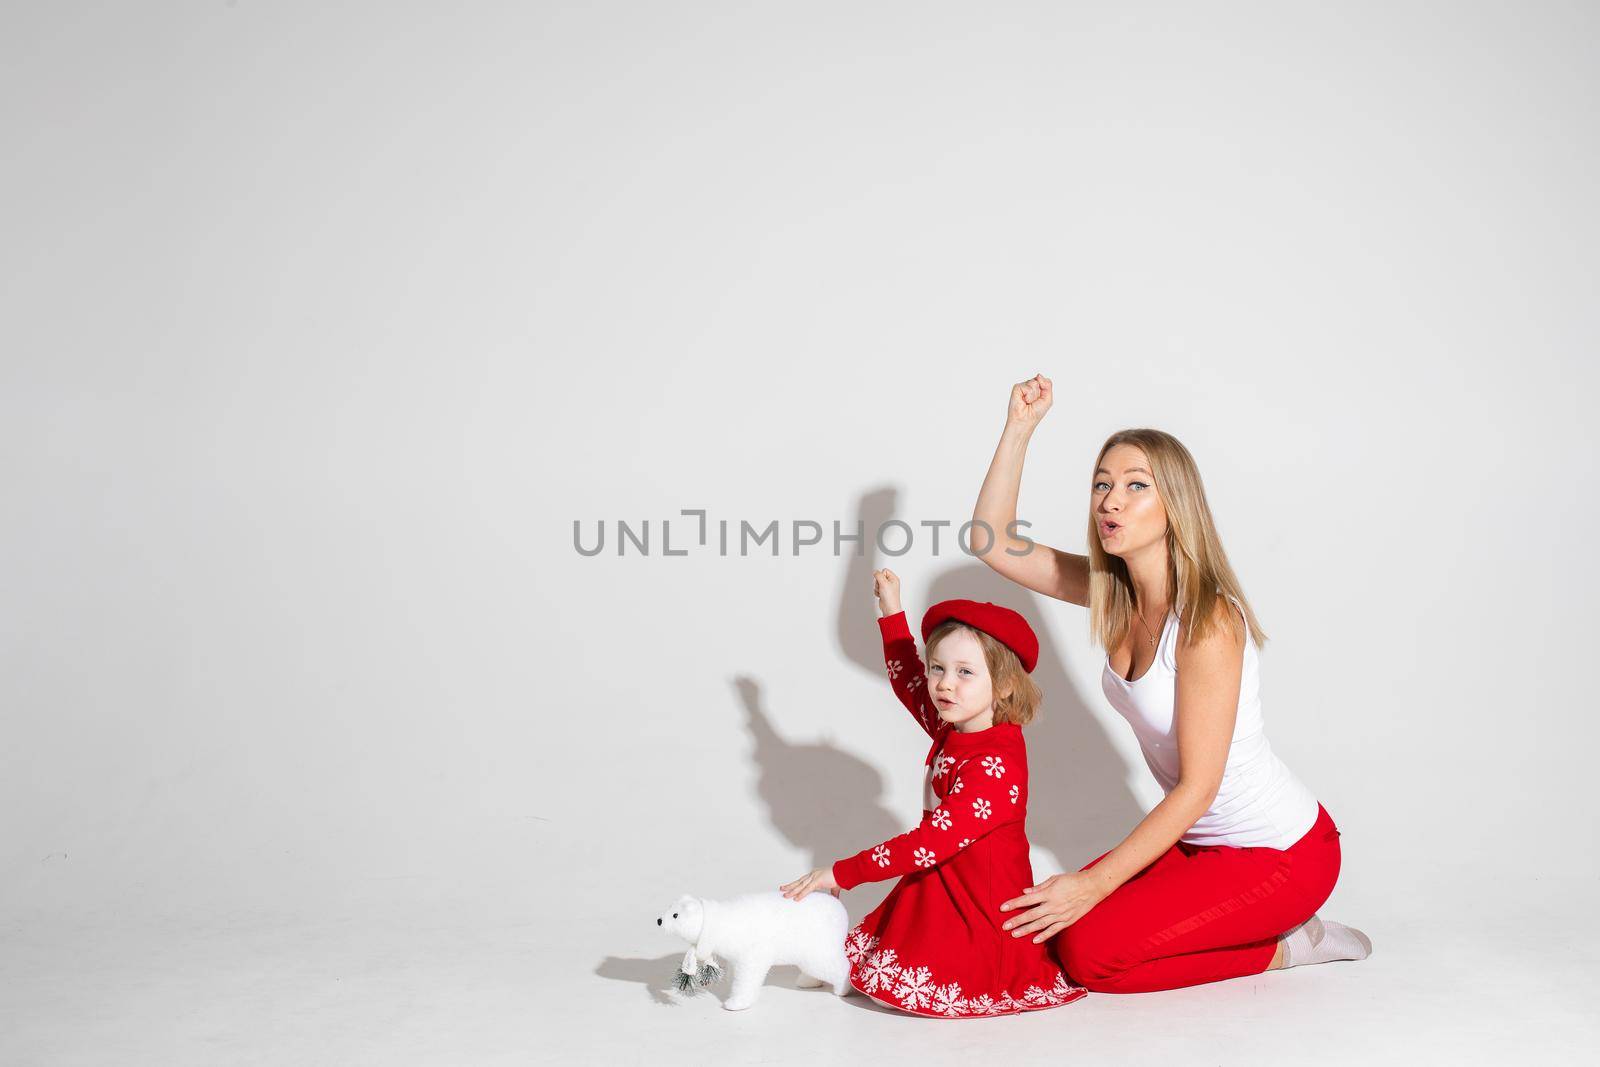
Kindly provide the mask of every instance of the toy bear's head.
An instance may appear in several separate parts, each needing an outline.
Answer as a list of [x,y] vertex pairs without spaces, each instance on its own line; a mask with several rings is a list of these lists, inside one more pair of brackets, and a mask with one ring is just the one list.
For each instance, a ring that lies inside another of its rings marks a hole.
[[702,931],[704,920],[704,906],[700,898],[688,895],[681,896],[657,918],[657,924],[666,932],[677,935],[692,944],[698,941]]

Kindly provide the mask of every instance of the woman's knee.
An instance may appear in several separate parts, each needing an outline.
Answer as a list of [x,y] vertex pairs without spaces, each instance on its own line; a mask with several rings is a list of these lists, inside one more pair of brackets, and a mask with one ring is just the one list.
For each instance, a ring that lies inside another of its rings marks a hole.
[[1055,939],[1056,955],[1063,968],[1073,980],[1091,990],[1122,973],[1128,965],[1120,940],[1106,924],[1092,922],[1085,916],[1058,934]]
[[1074,982],[1094,992],[1117,992],[1119,983],[1127,970],[1110,955],[1073,946],[1069,943],[1059,955],[1063,969]]

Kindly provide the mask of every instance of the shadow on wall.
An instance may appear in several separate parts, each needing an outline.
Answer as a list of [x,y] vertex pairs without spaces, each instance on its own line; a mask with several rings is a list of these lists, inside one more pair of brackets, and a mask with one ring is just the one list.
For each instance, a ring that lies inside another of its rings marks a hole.
[[[884,778],[874,766],[838,747],[830,737],[818,743],[793,743],[778,734],[766,709],[760,683],[746,675],[733,679],[754,745],[753,759],[758,769],[757,793],[767,808],[772,825],[792,844],[811,853],[811,867],[824,866],[909,829],[883,804]],[[895,881],[866,883],[842,896],[854,918],[865,914],[856,902],[876,907]],[[775,881],[771,888],[806,873],[799,868]],[[901,708],[891,694],[890,702]]]
[[[1060,870],[1077,870],[1122,840],[1145,814],[1126,782],[1127,766],[1068,677],[1047,623],[1064,607],[1074,613],[1084,609],[1042,597],[1003,578],[959,550],[954,527],[940,530],[940,556],[955,553],[962,562],[935,574],[926,603],[917,604],[911,594],[919,576],[903,573],[891,558],[878,562],[871,533],[895,514],[897,492],[889,487],[864,493],[857,511],[867,535],[863,556],[849,555],[836,622],[837,639],[848,658],[883,684],[883,714],[902,716],[907,732],[905,750],[883,757],[921,760],[926,754],[926,741],[894,695],[885,676],[871,572],[886,565],[901,575],[904,606],[921,655],[920,620],[927,607],[941,600],[960,598],[994,602],[1022,612],[1040,637],[1040,655],[1034,676],[1045,696],[1039,712],[1025,731],[1030,766],[1029,841],[1056,858]],[[837,747],[830,738],[819,744],[792,744],[778,735],[764,706],[759,684],[746,676],[735,680],[755,745],[759,795],[767,805],[773,825],[793,844],[813,854],[813,867],[828,863],[911,828],[883,806],[883,778],[874,766]],[[895,880],[864,885],[843,896],[854,917],[877,905]]]

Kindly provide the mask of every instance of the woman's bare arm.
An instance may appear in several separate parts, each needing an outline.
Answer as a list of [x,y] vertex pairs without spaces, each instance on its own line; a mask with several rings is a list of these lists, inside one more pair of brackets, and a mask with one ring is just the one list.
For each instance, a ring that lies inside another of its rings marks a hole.
[[[1030,589],[1083,607],[1088,605],[1089,562],[1087,556],[1070,553],[1018,536],[1015,524],[1020,482],[1027,446],[1035,427],[1048,409],[1053,395],[1050,380],[1039,375],[1013,387],[1007,421],[974,508],[973,522],[985,524],[994,534],[992,546],[978,557],[999,574]],[[975,547],[988,539],[976,531],[970,539]]]
[[1175,720],[1179,761],[1179,781],[1173,789],[1117,847],[1099,861],[1092,870],[1102,878],[1108,894],[1158,858],[1187,832],[1210,807],[1220,788],[1236,722],[1243,667],[1245,630],[1241,623],[1227,620],[1228,606],[1220,600],[1216,609],[1218,626],[1194,647],[1181,641],[1176,649]]
[[1179,644],[1175,712],[1180,767],[1178,783],[1115,848],[1079,871],[1054,875],[1000,905],[1001,911],[1026,910],[1001,924],[1015,936],[1031,935],[1037,944],[1073,923],[1171,848],[1210,807],[1219,791],[1234,728],[1242,674],[1245,634],[1244,625],[1222,626],[1192,647]]

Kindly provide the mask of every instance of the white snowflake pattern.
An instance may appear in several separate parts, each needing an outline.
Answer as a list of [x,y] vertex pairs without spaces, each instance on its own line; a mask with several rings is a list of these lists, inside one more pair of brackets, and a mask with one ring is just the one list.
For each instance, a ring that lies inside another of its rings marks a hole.
[[1074,983],[1057,968],[1053,982],[1047,989],[1037,983],[1028,985],[1020,999],[1003,990],[993,994],[964,995],[958,981],[940,982],[929,966],[910,964],[900,959],[895,949],[882,947],[879,936],[869,934],[858,924],[847,937],[846,950],[851,960],[851,981],[859,988],[887,1004],[893,1004],[889,997],[898,998],[898,1008],[918,1014],[948,1017],[967,1017],[1016,1013],[1067,1004],[1088,994],[1086,989]]
[[951,825],[952,821],[949,813],[941,807],[935,812],[931,818],[933,825],[942,830],[948,829]]
[[934,767],[933,778],[937,779],[941,777],[949,771],[951,765],[955,762],[953,758],[944,756],[942,752],[934,758]]
[[1070,982],[1064,972],[1058,972],[1049,994],[1057,998],[1069,997],[1085,988]]
[[1011,803],[1015,804],[1018,802],[1020,790],[1018,784],[1014,784],[1010,787],[1009,796]]
[[908,688],[914,691],[922,686],[926,679],[920,675],[913,675],[908,678],[907,684]]
[[957,778],[951,786],[949,792],[952,794],[960,792],[964,784],[963,779]]
[[943,1015],[954,1016],[965,1014],[967,1010],[967,999],[961,996],[960,984],[954,982],[935,987],[931,1000],[931,1008]]
[[990,817],[991,811],[991,806],[988,800],[980,797],[973,801],[974,816],[979,819],[986,820]]
[[888,676],[891,681],[897,678],[903,668],[900,660],[889,660],[886,665]]
[[962,849],[966,847],[970,844],[972,839],[968,838],[964,838],[957,846],[958,849]]
[[871,857],[877,862],[880,867],[885,867],[889,865],[890,859],[890,849],[885,845],[879,845],[874,850]]
[[913,854],[917,866],[922,867],[930,867],[934,866],[936,861],[934,852],[930,849],[923,847],[918,847]]
[[903,967],[900,972],[898,983],[893,993],[901,1000],[902,1005],[908,1008],[928,1008],[933,992],[933,983],[930,969],[925,966],[917,966],[914,971],[911,967]]
[[982,759],[982,764],[986,773],[993,777],[999,778],[1006,772],[1001,758],[997,756],[987,756]]
[[860,974],[862,987],[866,992],[889,991],[898,978],[901,968],[896,961],[896,951],[892,949],[876,949],[867,956]]
[[848,962],[853,966],[861,963],[865,956],[876,944],[876,938],[868,934],[858,926],[852,930],[847,938],[845,947]]

